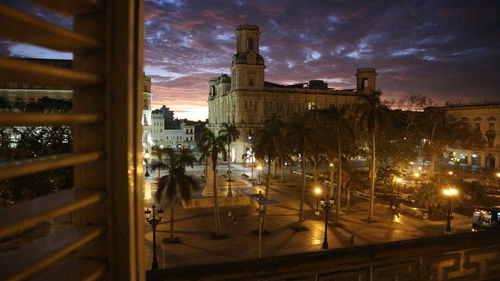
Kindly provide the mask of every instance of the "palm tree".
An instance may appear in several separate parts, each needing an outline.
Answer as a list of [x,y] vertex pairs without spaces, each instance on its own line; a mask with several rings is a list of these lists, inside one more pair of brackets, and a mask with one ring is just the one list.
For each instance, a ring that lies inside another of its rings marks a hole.
[[156,145],[151,148],[152,152],[151,153],[157,157],[157,160],[153,160],[150,166],[150,167],[152,171],[157,170],[158,174],[157,180],[159,180],[161,176],[161,170],[163,170],[167,169],[167,165],[164,163],[163,159],[163,155],[170,153],[173,150],[170,148],[165,148],[162,146],[158,146]]
[[255,153],[252,149],[248,148],[247,148],[245,152],[242,156],[242,159],[245,165],[250,165],[251,171],[251,180],[253,183],[254,175]]
[[[266,186],[264,194],[264,198],[268,198],[269,194],[271,177],[271,170],[272,164],[276,156],[276,150],[278,146],[280,132],[282,128],[282,122],[273,115],[272,118],[265,121],[263,128],[256,131],[255,136],[253,140],[253,149],[257,158],[262,159],[267,158],[268,170],[267,175]],[[265,217],[261,220],[262,228],[264,230]],[[264,205],[264,217],[266,212],[267,207]]]
[[298,230],[304,230],[303,221],[303,213],[305,197],[306,181],[305,175],[306,171],[305,172],[307,158],[308,148],[310,140],[312,139],[315,133],[314,129],[310,125],[310,115],[307,113],[300,115],[295,115],[292,119],[289,125],[289,129],[288,134],[289,139],[293,140],[293,146],[300,155],[302,178],[302,192],[300,200],[299,211],[299,215],[298,226],[295,228]]
[[332,182],[330,191],[330,195],[333,195],[333,177],[334,171],[333,159],[336,155],[338,162],[337,168],[338,168],[337,176],[336,209],[336,224],[339,225],[341,196],[342,182],[342,176],[343,172],[342,168],[343,142],[353,143],[354,133],[352,128],[346,120],[346,114],[349,107],[341,107],[334,106],[322,112],[327,122],[327,132],[330,136],[327,139],[327,143],[324,150],[332,165],[330,176]]
[[194,178],[186,174],[185,166],[188,165],[192,166],[196,159],[191,154],[185,153],[176,153],[172,150],[168,150],[166,153],[166,162],[164,163],[168,174],[159,178],[158,185],[158,189],[155,195],[156,200],[161,203],[162,198],[165,198],[170,205],[170,235],[169,242],[174,243],[180,242],[178,238],[174,238],[174,204],[176,199],[179,198],[184,202],[189,203],[191,196],[191,189],[197,189],[198,185],[194,179]]
[[228,175],[228,188],[227,197],[232,197],[231,178],[231,144],[239,138],[239,132],[234,124],[228,125],[230,124],[225,123],[224,122],[223,127],[219,133],[219,135],[224,137],[227,147],[227,153]]
[[[207,128],[204,128],[200,140],[198,144],[199,145],[198,149],[202,154],[200,161],[205,159],[211,163],[213,178],[213,185],[214,207],[215,231],[214,238],[219,238],[223,237],[221,229],[221,225],[219,212],[218,201],[217,176],[217,172],[216,171],[218,155],[222,154],[224,158],[226,157],[225,142],[225,137],[220,135],[216,136],[212,131]],[[208,173],[208,169],[206,172]]]
[[369,209],[368,222],[374,221],[373,220],[374,196],[376,176],[376,145],[375,141],[377,132],[381,127],[387,125],[389,119],[388,108],[381,103],[380,97],[382,93],[379,91],[375,91],[374,93],[366,95],[362,95],[364,102],[358,105],[356,109],[356,112],[359,117],[359,121],[361,126],[367,133],[370,140],[370,175],[370,205]]
[[266,185],[265,194],[266,199],[269,193],[271,176],[271,170],[272,164],[276,156],[276,151],[278,147],[279,141],[279,136],[283,125],[281,121],[279,120],[273,115],[272,118],[265,121],[263,128],[257,130],[253,139],[253,151],[255,151],[255,154],[258,159],[263,159],[267,158],[268,162],[268,169]]

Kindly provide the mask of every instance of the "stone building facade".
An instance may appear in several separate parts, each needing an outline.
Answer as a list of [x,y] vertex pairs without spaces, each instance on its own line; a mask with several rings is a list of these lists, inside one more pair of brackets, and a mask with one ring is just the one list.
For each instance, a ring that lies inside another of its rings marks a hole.
[[360,102],[360,96],[372,93],[376,88],[376,72],[374,68],[358,68],[356,74],[357,85],[356,89],[339,90],[328,88],[328,84],[320,80],[312,80],[307,83],[291,85],[281,85],[265,81],[265,67],[264,59],[259,52],[260,31],[258,26],[252,25],[240,25],[236,32],[236,52],[233,56],[231,68],[231,76],[224,74],[209,79],[209,95],[208,100],[209,112],[208,127],[215,132],[219,131],[223,123],[234,124],[240,132],[240,137],[233,145],[231,149],[232,161],[239,161],[250,146],[249,140],[254,132],[261,127],[263,122],[273,115],[282,120],[287,120],[296,113],[316,108],[320,109],[343,104],[354,104]]
[[500,102],[495,103],[465,104],[449,105],[444,107],[447,113],[453,115],[458,116],[469,122],[474,130],[480,132],[486,142],[486,144],[484,148],[480,150],[464,150],[454,149],[451,151],[455,153],[455,158],[464,166],[496,169],[500,169],[500,137],[496,135],[500,130]]

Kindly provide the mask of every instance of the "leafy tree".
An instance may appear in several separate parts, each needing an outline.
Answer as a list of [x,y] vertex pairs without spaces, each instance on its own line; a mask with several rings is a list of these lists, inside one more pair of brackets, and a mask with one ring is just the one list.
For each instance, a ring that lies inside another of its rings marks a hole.
[[174,237],[174,206],[175,200],[179,198],[189,204],[191,197],[191,189],[198,189],[198,185],[194,178],[186,174],[186,164],[192,167],[196,158],[188,152],[176,153],[171,149],[165,151],[165,170],[167,171],[167,175],[160,177],[158,181],[158,188],[155,197],[159,203],[164,197],[170,205],[170,241],[173,242],[177,240]]
[[227,197],[232,197],[231,178],[231,144],[238,139],[240,134],[235,125],[233,124],[230,125],[224,122],[223,127],[219,133],[220,136],[224,137],[227,147],[227,153],[228,175],[228,188]]
[[376,136],[378,131],[389,122],[388,112],[388,108],[380,102],[381,91],[377,91],[372,94],[367,95],[363,95],[364,102],[357,106],[356,111],[359,117],[360,125],[367,133],[370,145],[370,185],[370,206],[369,210],[368,221],[373,221],[374,195],[375,190],[376,170]]
[[[224,235],[222,235],[221,226],[218,203],[217,175],[217,169],[216,171],[218,157],[219,153],[223,155],[223,158],[227,157],[227,153],[225,147],[225,137],[220,135],[217,136],[211,131],[207,128],[204,128],[200,140],[198,149],[202,153],[201,162],[204,158],[211,162],[212,171],[213,177],[213,185],[214,205],[215,229],[215,237],[220,237]],[[208,169],[206,172],[208,173]]]
[[429,169],[429,176],[433,176],[438,158],[443,155],[446,150],[450,148],[479,149],[478,148],[484,147],[485,141],[480,132],[473,131],[469,123],[462,119],[448,114],[441,108],[430,108],[425,111],[419,127],[424,142],[423,146],[426,153],[430,156],[431,162]]
[[[0,129],[0,162],[10,162],[18,160],[33,159],[46,156],[71,152],[72,140],[70,127],[58,127],[48,126],[46,127],[18,127],[4,128]],[[3,204],[10,204],[30,199],[48,194],[63,189],[71,187],[73,180],[73,171],[71,167],[62,168],[4,180],[0,181],[0,198]]]

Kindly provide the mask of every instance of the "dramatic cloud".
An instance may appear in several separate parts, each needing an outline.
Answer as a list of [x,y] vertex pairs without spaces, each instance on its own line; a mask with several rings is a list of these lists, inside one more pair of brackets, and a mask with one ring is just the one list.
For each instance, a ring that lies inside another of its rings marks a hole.
[[[153,106],[158,107],[164,104],[178,111],[176,117],[195,119],[203,119],[207,117],[206,103],[208,88],[208,78],[230,72],[231,58],[235,50],[235,28],[241,24],[257,24],[261,29],[260,51],[266,60],[266,81],[281,83],[306,82],[313,79],[324,79],[334,88],[353,88],[356,67],[376,67],[378,72],[377,85],[388,99],[414,94],[427,95],[438,101],[469,101],[498,100],[500,69],[500,42],[498,32],[500,8],[495,1],[443,0],[424,1],[316,0],[147,0],[145,4],[145,73],[153,77]],[[47,52],[29,50],[21,45],[0,44],[0,51],[23,55]],[[48,20],[61,22],[63,26],[71,26],[71,22],[48,14]]]
[[[209,1],[203,0],[170,1],[147,1],[145,30],[146,44],[145,65],[157,70],[146,73],[152,74],[156,83],[154,106],[206,105],[207,87],[207,78],[230,72],[231,57],[235,47],[235,30],[238,24],[259,24],[262,33],[260,50],[266,61],[266,80],[279,83],[305,82],[312,79],[324,79],[334,88],[354,88],[354,72],[357,67],[376,67],[378,71],[378,86],[388,99],[413,94],[427,95],[438,101],[498,100],[500,70],[496,63],[500,57],[498,34],[497,30],[499,9],[492,1],[314,1],[297,0],[267,1]],[[198,116],[203,119],[201,112],[186,112],[177,116]]]

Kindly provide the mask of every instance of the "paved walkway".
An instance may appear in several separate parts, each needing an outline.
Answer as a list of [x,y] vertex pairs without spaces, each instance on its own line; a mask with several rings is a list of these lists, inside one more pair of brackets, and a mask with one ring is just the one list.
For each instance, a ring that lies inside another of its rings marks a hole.
[[[206,264],[256,258],[258,257],[258,236],[251,233],[258,228],[258,218],[255,212],[257,206],[225,207],[220,210],[223,231],[229,238],[221,240],[212,240],[209,234],[214,231],[213,208],[184,209],[179,204],[176,208],[175,219],[175,236],[181,238],[181,244],[164,244],[162,240],[169,236],[168,213],[158,228],[157,243],[157,257],[161,268],[166,268],[198,264]],[[353,199],[353,213],[341,212],[340,226],[329,225],[328,232],[329,248],[339,248],[415,238],[427,236],[443,235],[445,222],[428,222],[402,215],[398,218],[393,216],[392,211],[387,205],[376,204],[375,213],[376,223],[369,224],[364,221],[367,217],[368,202],[361,199]],[[301,193],[300,188],[273,182],[269,198],[278,200],[281,205],[268,207],[266,228],[271,234],[264,236],[263,256],[273,256],[316,251],[321,250],[324,233],[324,213],[318,216],[314,215],[315,199],[309,191],[305,205],[305,223],[309,231],[297,232],[291,228],[298,220],[299,197]],[[152,258],[152,235],[150,226],[145,222],[146,256],[146,268],[149,268]],[[245,180],[235,177],[232,190],[236,193],[251,190],[252,186]],[[469,223],[452,224],[454,231],[470,231]],[[224,178],[218,178],[222,191],[227,183]],[[233,176],[239,176],[242,172],[235,166]],[[228,215],[229,210],[236,218],[235,223]],[[330,214],[330,222],[334,222],[334,210]],[[252,191],[256,192],[264,186],[255,186]],[[192,171],[195,175],[199,173],[199,166]],[[151,199],[146,199],[145,206],[151,205]],[[151,191],[154,195],[154,184]],[[219,170],[224,170],[222,165]]]

